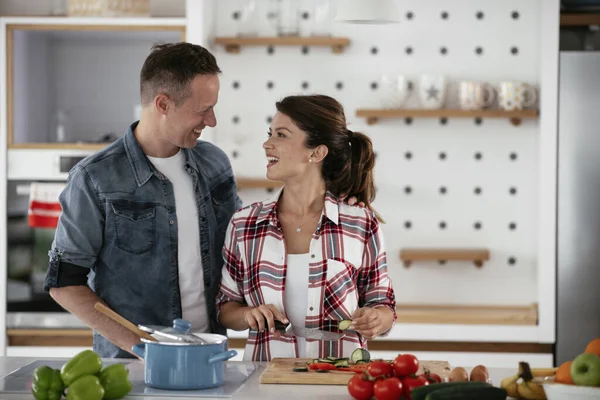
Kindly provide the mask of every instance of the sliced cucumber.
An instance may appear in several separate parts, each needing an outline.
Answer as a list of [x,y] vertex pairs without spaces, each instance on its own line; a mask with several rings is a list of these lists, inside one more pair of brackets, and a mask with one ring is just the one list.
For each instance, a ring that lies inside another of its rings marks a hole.
[[338,323],[338,329],[343,330],[345,330],[349,328],[352,323],[352,321],[350,320],[343,320]]
[[336,361],[334,365],[335,365],[336,368],[343,367],[349,367],[350,364],[348,359],[344,359],[342,360]]
[[358,363],[360,361],[369,362],[370,360],[370,354],[366,349],[358,348],[359,349],[355,349],[351,355],[351,359],[354,363]]
[[294,370],[292,371],[297,372],[308,372],[308,368],[304,367],[296,367],[292,369]]
[[358,360],[360,361],[356,361],[355,364],[358,365],[362,364],[366,364],[369,362],[364,360]]
[[316,362],[321,363],[326,363],[333,364],[335,363],[335,359],[324,358],[322,359],[317,359]]

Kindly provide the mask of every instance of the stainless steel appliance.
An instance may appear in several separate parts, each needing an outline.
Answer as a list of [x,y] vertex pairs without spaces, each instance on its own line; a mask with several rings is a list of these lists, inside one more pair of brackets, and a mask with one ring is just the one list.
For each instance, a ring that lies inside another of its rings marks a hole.
[[600,117],[600,52],[562,51],[560,57],[558,127],[558,145],[557,276],[557,340],[555,348],[555,364],[559,365],[564,361],[572,359],[583,351],[590,340],[600,336]]

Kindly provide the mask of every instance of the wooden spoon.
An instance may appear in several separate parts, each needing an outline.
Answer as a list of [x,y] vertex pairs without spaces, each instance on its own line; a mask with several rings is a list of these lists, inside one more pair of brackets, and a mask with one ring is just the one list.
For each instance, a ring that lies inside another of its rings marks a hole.
[[148,340],[157,342],[157,340],[148,333],[141,330],[135,325],[102,303],[96,301],[94,308],[98,311],[137,335]]

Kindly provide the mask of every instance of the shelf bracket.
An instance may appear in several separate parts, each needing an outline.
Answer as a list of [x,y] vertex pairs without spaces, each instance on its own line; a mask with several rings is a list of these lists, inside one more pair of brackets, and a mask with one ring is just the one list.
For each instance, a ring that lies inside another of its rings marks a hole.
[[510,123],[514,126],[519,126],[521,123],[522,122],[520,118],[515,118],[517,117],[510,119]]
[[227,53],[238,54],[241,52],[241,46],[237,44],[229,44],[225,45],[225,50]]
[[368,125],[373,125],[377,123],[379,119],[380,118],[376,117],[371,116],[366,118],[366,121]]

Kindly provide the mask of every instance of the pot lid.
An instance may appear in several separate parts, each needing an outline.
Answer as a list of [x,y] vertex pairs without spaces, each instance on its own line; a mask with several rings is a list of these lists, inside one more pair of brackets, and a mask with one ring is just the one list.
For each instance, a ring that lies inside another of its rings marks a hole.
[[161,343],[184,344],[196,345],[209,344],[207,341],[195,334],[190,332],[191,328],[191,325],[189,321],[182,319],[174,319],[172,327],[159,326],[153,325],[138,325],[139,329],[154,335],[157,340]]

